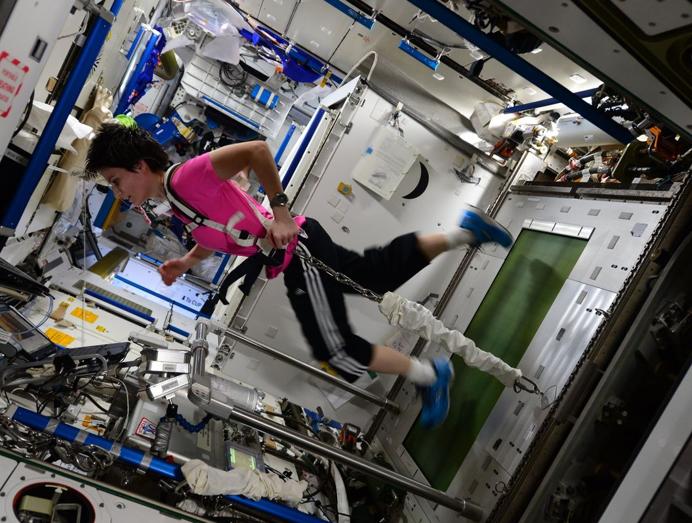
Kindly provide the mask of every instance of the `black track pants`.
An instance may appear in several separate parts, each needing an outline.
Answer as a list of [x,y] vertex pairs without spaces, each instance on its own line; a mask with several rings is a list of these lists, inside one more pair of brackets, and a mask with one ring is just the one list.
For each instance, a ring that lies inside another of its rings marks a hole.
[[[283,275],[289,299],[315,357],[348,381],[355,381],[368,367],[372,358],[372,344],[353,333],[348,321],[343,294],[355,292],[346,286],[339,283],[318,269],[305,263],[295,255]],[[386,246],[368,249],[362,254],[348,250],[334,243],[327,233],[315,219],[307,218],[303,228],[308,238],[301,238],[297,249],[319,259],[337,271],[343,273],[361,285],[380,294],[396,289],[427,265],[428,261],[418,248],[416,235],[412,233],[397,237]]]

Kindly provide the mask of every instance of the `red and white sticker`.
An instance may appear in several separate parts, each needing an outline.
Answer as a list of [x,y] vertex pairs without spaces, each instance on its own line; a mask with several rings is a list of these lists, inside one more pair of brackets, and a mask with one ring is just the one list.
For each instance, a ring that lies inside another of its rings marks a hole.
[[17,59],[11,57],[7,51],[0,51],[0,118],[6,118],[10,113],[14,99],[21,90],[24,78],[29,71],[29,67],[23,64]]

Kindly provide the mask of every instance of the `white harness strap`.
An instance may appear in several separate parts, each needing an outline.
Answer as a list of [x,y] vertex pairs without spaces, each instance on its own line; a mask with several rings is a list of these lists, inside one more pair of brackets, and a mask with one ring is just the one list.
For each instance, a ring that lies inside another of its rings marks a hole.
[[[245,214],[241,211],[238,211],[231,216],[225,225],[210,219],[197,211],[191,207],[185,202],[177,197],[172,188],[172,182],[171,177],[173,172],[180,164],[178,163],[171,166],[166,172],[164,176],[164,188],[168,199],[172,206],[191,221],[185,226],[191,232],[201,225],[212,228],[218,231],[232,236],[235,243],[242,247],[250,247],[256,245],[260,247],[263,252],[271,250],[268,240],[250,234],[246,231],[236,228],[237,224],[245,218]],[[273,222],[263,214],[259,210],[252,202],[248,201],[248,207],[254,212],[255,216],[267,231]]]

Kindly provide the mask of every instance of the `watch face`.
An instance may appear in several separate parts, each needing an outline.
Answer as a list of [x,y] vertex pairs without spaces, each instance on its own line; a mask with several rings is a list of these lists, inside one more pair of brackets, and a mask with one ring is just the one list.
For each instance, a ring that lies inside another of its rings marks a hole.
[[274,206],[285,205],[288,203],[288,198],[285,193],[278,193],[272,198],[270,203]]

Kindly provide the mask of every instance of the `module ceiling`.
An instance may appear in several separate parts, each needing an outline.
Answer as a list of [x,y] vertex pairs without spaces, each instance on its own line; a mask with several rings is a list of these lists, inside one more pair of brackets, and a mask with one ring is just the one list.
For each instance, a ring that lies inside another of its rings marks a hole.
[[[240,0],[239,4],[241,9],[341,71],[347,71],[369,50],[377,50],[379,62],[387,62],[389,70],[397,71],[401,79],[415,84],[435,99],[468,117],[478,101],[499,99],[444,64],[439,65],[435,79],[433,71],[406,54],[398,48],[401,37],[380,23],[375,23],[371,30],[360,24],[324,0]],[[379,12],[412,33],[415,29],[438,41],[451,45],[463,45],[463,40],[443,25],[420,13],[418,9],[405,0],[365,0],[360,2]],[[540,53],[522,55],[526,60],[572,91],[579,91],[598,86],[601,82],[592,75],[544,43]],[[484,67],[480,76],[512,90],[518,102],[524,103],[549,98],[546,94],[523,78],[495,60],[490,60]],[[467,68],[474,60],[467,49],[451,49],[448,57]],[[577,74],[585,80],[578,84],[569,77]],[[462,7],[459,12],[466,19],[471,15]],[[354,4],[344,1],[350,7]]]

